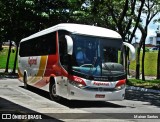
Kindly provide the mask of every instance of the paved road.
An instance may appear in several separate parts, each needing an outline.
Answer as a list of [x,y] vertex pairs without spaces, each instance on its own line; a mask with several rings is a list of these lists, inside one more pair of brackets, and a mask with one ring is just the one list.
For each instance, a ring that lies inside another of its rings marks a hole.
[[[42,113],[48,117],[48,121],[67,121],[72,122],[76,121],[73,119],[77,119],[80,121],[93,121],[93,119],[97,121],[106,121],[106,119],[109,121],[136,121],[134,122],[140,121],[149,122],[152,120],[148,119],[134,119],[134,115],[136,118],[136,116],[140,117],[144,114],[142,117],[154,115],[155,117],[158,116],[160,120],[160,94],[145,92],[141,92],[137,91],[129,90],[126,91],[126,97],[124,101],[101,102],[97,102],[75,101],[70,101],[64,100],[60,102],[55,102],[50,100],[47,92],[31,87],[27,90],[23,88],[23,83],[16,79],[9,79],[3,78],[5,79],[0,79],[0,112],[11,111],[9,112],[28,113],[35,113],[37,114]],[[158,122],[158,118],[153,120]],[[94,113],[102,113],[100,114],[92,114]],[[120,118],[123,118],[119,120],[116,120]],[[130,113],[135,113],[133,114],[128,114]]]

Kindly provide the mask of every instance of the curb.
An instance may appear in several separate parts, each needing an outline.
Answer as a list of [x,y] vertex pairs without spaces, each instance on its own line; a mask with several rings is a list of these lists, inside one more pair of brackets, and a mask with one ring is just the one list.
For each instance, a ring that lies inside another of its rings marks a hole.
[[131,86],[127,86],[126,89],[129,90],[135,90],[145,92],[158,93],[160,93],[160,90],[148,89],[139,87]]

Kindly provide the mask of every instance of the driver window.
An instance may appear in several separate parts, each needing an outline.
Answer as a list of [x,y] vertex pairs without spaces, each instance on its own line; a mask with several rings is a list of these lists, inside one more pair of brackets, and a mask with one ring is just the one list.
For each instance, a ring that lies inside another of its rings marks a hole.
[[68,66],[68,58],[67,47],[67,43],[65,38],[65,34],[63,30],[63,34],[62,32],[59,32],[59,50],[60,62],[63,67],[67,70]]

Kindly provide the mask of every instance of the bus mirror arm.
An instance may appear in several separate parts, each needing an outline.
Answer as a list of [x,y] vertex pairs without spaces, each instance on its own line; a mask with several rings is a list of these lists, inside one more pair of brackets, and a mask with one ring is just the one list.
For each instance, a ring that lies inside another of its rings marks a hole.
[[72,55],[73,51],[73,41],[71,37],[67,35],[65,35],[65,39],[67,40],[67,51],[69,55]]
[[131,60],[135,60],[135,50],[134,46],[126,42],[123,42],[123,44],[129,48],[131,53],[131,57],[130,58]]

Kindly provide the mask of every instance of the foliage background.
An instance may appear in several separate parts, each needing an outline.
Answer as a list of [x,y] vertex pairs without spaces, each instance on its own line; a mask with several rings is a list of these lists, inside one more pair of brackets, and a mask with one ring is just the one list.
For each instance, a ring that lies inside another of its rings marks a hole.
[[[5,69],[6,65],[7,58],[8,52],[8,47],[4,48],[1,52],[0,50],[0,69]],[[11,53],[10,58],[9,65],[9,69],[13,69],[13,68],[14,64],[13,66],[14,62],[15,53]]]
[[[145,69],[145,75],[150,76],[156,76],[157,67],[157,63],[155,62],[157,62],[157,58],[158,52],[156,51],[154,52],[146,52],[145,57],[145,63],[144,61]],[[130,65],[130,69],[135,71],[136,67],[136,61],[134,60],[135,61],[131,61]],[[140,54],[140,61],[142,58],[142,51]],[[141,73],[141,69],[140,67],[140,71]],[[141,65],[141,62],[140,63]]]

